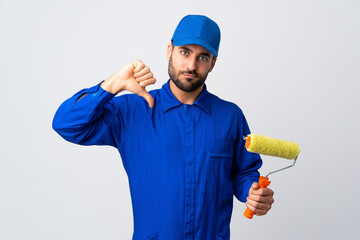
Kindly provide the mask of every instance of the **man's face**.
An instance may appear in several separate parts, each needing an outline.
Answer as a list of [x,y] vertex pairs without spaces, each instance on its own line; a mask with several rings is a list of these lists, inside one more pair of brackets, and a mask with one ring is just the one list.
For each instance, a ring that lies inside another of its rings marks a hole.
[[194,91],[200,87],[205,81],[209,72],[213,69],[216,59],[208,50],[203,47],[199,45],[194,45],[174,46],[169,43],[167,55],[169,62],[168,72],[171,79],[179,89],[188,92]]

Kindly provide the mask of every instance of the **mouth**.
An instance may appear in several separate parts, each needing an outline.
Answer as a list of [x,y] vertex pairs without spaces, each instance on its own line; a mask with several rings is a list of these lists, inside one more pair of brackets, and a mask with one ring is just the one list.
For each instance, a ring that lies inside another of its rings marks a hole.
[[187,73],[185,73],[181,75],[185,76],[183,77],[190,78],[196,78],[196,75]]

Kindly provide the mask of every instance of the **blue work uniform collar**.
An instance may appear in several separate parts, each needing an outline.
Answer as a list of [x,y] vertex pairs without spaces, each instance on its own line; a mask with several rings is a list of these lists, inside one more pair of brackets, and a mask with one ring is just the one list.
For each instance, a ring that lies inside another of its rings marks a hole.
[[[173,95],[173,94],[170,89],[169,83],[171,80],[169,79],[162,87],[160,92],[161,100],[161,104],[164,112],[165,112],[170,109],[178,106],[183,104]],[[210,94],[207,90],[206,85],[204,82],[204,87],[198,98],[194,103],[193,105],[200,107],[201,109],[207,113],[210,113]]]

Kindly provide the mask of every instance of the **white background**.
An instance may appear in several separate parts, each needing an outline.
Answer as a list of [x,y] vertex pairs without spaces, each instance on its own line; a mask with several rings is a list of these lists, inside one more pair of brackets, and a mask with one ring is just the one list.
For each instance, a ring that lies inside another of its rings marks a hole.
[[[359,110],[360,52],[360,1],[341,0],[335,1],[306,0],[192,1],[88,1],[63,0],[59,1],[20,1],[0,0],[0,73],[1,81],[0,108],[0,240],[74,240],[131,239],[133,229],[131,203],[127,177],[117,150],[110,147],[84,147],[66,142],[51,129],[53,115],[61,103],[80,89],[90,87],[105,79],[131,60],[139,59],[149,65],[157,79],[157,83],[148,89],[160,88],[168,79],[165,52],[176,25],[186,14],[204,14],[216,21],[222,30],[222,39],[217,64],[206,81],[209,91],[240,106],[246,115],[252,132],[296,142],[301,146],[301,153],[295,167],[271,176],[271,187],[275,192],[275,203],[268,215],[250,220],[243,217],[244,205],[234,198],[234,207],[231,225],[231,239],[360,239],[359,226],[359,197],[358,177],[360,170],[358,150],[360,142]],[[292,163],[287,160],[264,156],[263,174]]]

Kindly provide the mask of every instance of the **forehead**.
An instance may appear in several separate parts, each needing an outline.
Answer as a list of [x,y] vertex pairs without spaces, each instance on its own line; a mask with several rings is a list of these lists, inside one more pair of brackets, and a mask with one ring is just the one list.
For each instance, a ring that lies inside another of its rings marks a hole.
[[183,49],[188,50],[197,54],[202,54],[210,56],[212,55],[207,49],[199,45],[194,44],[190,44],[188,45],[174,46],[175,49]]

